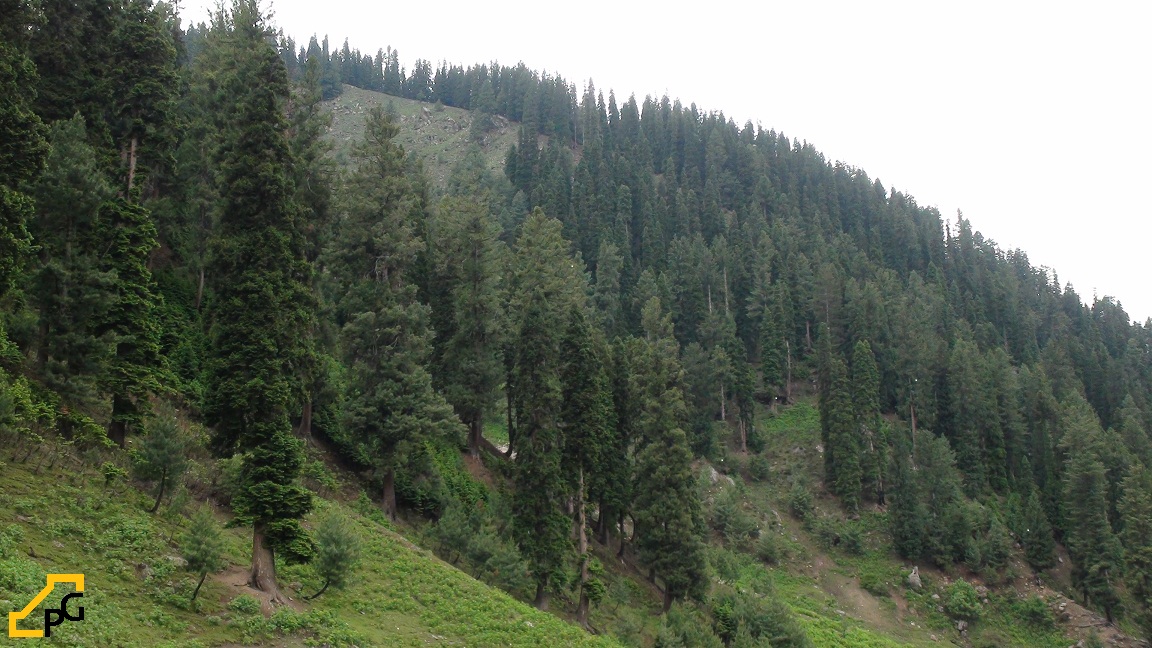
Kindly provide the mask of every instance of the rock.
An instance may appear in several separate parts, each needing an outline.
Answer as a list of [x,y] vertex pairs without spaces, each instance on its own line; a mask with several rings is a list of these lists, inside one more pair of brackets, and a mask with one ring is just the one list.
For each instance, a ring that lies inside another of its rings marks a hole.
[[958,631],[962,633],[966,631],[968,625],[967,621],[959,620],[956,625]]
[[52,544],[55,548],[59,549],[63,549],[64,548],[64,544],[58,540],[54,540]]
[[912,571],[907,578],[907,582],[910,587],[918,591],[922,586],[922,582],[919,576],[918,571],[918,567],[914,567]]
[[987,605],[989,604],[989,600],[988,598],[984,598],[983,600],[982,598],[982,604]]
[[933,641],[938,641],[938,640],[935,634],[930,634],[930,640]]
[[939,601],[941,598],[939,594],[935,593],[931,595],[931,598],[932,600]]
[[712,484],[716,484],[719,480],[720,475],[719,474],[714,467],[709,467],[709,478]]
[[168,555],[170,556],[166,556],[166,561],[167,560],[179,568],[183,568],[187,566],[187,561],[183,557],[172,555]]

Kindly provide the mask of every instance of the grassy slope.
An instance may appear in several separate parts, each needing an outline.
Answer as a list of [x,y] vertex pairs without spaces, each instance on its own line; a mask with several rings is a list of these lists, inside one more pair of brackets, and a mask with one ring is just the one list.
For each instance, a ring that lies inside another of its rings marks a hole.
[[[322,499],[320,508],[339,507],[353,518],[364,540],[364,559],[348,590],[328,593],[311,603],[301,603],[294,586],[309,594],[317,588],[307,567],[282,568],[280,581],[297,601],[268,618],[248,610],[237,599],[249,591],[242,586],[249,536],[245,529],[227,530],[229,568],[206,583],[194,608],[187,603],[195,579],[177,567],[184,508],[153,516],[146,512],[151,503],[146,495],[123,483],[108,488],[94,469],[69,466],[33,472],[36,456],[28,465],[9,462],[0,466],[0,610],[20,609],[44,586],[46,572],[83,572],[86,576],[85,621],[62,625],[52,633],[55,644],[69,646],[197,646],[238,645],[424,646],[429,644],[480,646],[614,646],[614,641],[589,636],[577,628],[478,582],[347,506]],[[66,591],[57,590],[44,604],[55,606]],[[42,607],[22,627],[38,627]],[[10,642],[3,631],[0,646]]]
[[[469,137],[473,114],[466,110],[429,104],[344,85],[344,94],[326,103],[334,119],[327,138],[332,143],[336,160],[343,163],[350,157],[353,145],[362,137],[365,120],[372,107],[386,108],[390,104],[400,118],[400,133],[396,139],[405,149],[423,162],[425,170],[435,186],[443,188],[453,167],[462,159],[472,142]],[[488,133],[480,149],[490,169],[499,175],[503,174],[504,159],[509,147],[517,141],[517,124],[510,124],[501,117],[495,117],[496,128]]]

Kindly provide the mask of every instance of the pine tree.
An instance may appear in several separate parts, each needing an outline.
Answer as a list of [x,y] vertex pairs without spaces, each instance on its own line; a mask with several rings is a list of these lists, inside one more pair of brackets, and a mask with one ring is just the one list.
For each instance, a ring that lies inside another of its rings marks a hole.
[[927,542],[926,533],[929,515],[922,493],[912,454],[910,434],[897,434],[893,447],[891,463],[891,494],[888,512],[891,533],[896,551],[906,558],[917,560],[925,553]]
[[1110,623],[1113,610],[1119,601],[1114,581],[1119,579],[1121,572],[1121,548],[1113,532],[1107,516],[1107,484],[1104,467],[1090,442],[1070,455],[1065,472],[1065,498],[1067,514],[1066,529],[1066,544],[1073,563],[1072,583],[1082,592],[1086,605],[1089,601],[1103,609]]
[[115,350],[106,367],[101,385],[112,395],[112,408],[108,431],[108,437],[123,448],[127,431],[138,426],[150,410],[149,396],[161,390],[160,378],[165,369],[160,344],[161,328],[157,313],[159,302],[153,277],[148,265],[150,255],[157,246],[156,231],[149,211],[138,203],[116,198],[101,208],[99,223],[100,237],[105,243],[105,253],[101,259],[101,269],[115,277],[113,284],[114,296],[110,307],[97,330],[112,337]]
[[319,519],[314,532],[317,548],[316,557],[312,563],[317,575],[324,581],[321,589],[304,599],[313,600],[331,588],[338,590],[345,586],[348,578],[359,562],[361,550],[361,542],[350,521],[339,512],[329,512]]
[[314,549],[299,520],[312,508],[312,495],[295,481],[302,463],[302,445],[292,434],[289,410],[299,389],[298,363],[303,354],[310,302],[309,273],[291,178],[292,160],[285,134],[287,127],[283,106],[289,94],[284,64],[268,41],[265,22],[253,0],[236,0],[228,21],[236,43],[234,67],[224,70],[226,104],[219,106],[224,130],[216,160],[221,199],[210,274],[212,295],[208,316],[210,322],[205,419],[214,429],[213,447],[220,453],[243,452],[242,486],[233,503],[237,516],[253,523],[253,553],[249,585],[269,593],[274,601],[282,601],[275,575],[275,554],[292,563],[310,559]]
[[1036,489],[1032,489],[1024,505],[1021,532],[1021,540],[1024,547],[1027,561],[1034,569],[1045,569],[1053,565],[1055,544],[1051,527]]
[[191,600],[195,600],[204,581],[209,573],[213,573],[225,567],[227,563],[224,557],[225,545],[219,528],[209,508],[203,507],[192,516],[190,526],[181,543],[181,550],[188,571],[201,576],[192,594]]
[[434,239],[436,264],[443,281],[448,284],[444,307],[451,312],[445,317],[451,321],[449,338],[442,342],[442,378],[446,384],[446,395],[469,430],[468,447],[473,456],[479,455],[484,417],[491,409],[502,375],[501,353],[504,319],[500,267],[505,250],[499,240],[499,227],[480,203],[470,199],[453,197],[442,200]]
[[566,328],[560,346],[563,367],[561,375],[563,398],[560,416],[560,423],[563,436],[563,470],[566,475],[575,475],[575,482],[568,487],[575,494],[576,514],[577,550],[580,562],[580,596],[576,613],[577,622],[586,625],[589,605],[588,591],[590,555],[588,549],[586,512],[590,484],[604,482],[609,453],[616,450],[612,444],[614,414],[607,376],[603,363],[595,348],[592,330],[582,310],[574,306],[569,311]]
[[1134,469],[1124,482],[1124,495],[1120,503],[1120,511],[1125,524],[1120,536],[1124,546],[1127,586],[1130,594],[1137,604],[1136,618],[1147,639],[1152,639],[1152,475],[1146,467]]
[[190,444],[175,417],[164,415],[155,417],[149,421],[146,434],[140,439],[135,456],[136,461],[135,468],[137,476],[143,479],[158,481],[155,501],[150,511],[154,513],[158,510],[163,497],[170,485],[178,482],[188,467],[187,455]]
[[570,551],[570,522],[560,507],[570,494],[570,483],[562,471],[562,434],[559,427],[563,400],[563,388],[561,382],[560,323],[551,318],[543,295],[537,292],[528,305],[515,347],[515,391],[514,400],[518,438],[514,476],[515,488],[512,502],[513,516],[513,532],[522,553],[527,560],[536,587],[535,604],[540,610],[547,607],[550,588],[554,587]]
[[879,373],[871,347],[867,340],[859,340],[853,350],[851,370],[851,383],[852,401],[859,438],[862,482],[865,489],[875,494],[878,504],[885,505],[885,475],[888,465],[888,454],[887,441],[884,437],[880,414]]
[[828,446],[825,451],[832,455],[831,472],[825,475],[825,480],[831,491],[841,498],[842,505],[852,516],[858,512],[861,487],[861,438],[852,409],[852,395],[846,368],[843,362],[837,355],[833,355],[829,363],[827,396],[820,401],[821,420],[826,422],[828,430]]
[[44,126],[31,107],[36,98],[35,89],[37,77],[34,65],[19,48],[22,36],[26,31],[27,17],[23,1],[4,4],[4,17],[0,19],[0,298],[7,294],[32,252],[32,243],[26,223],[33,213],[33,203],[20,186],[33,180],[40,171],[48,150]]
[[701,537],[704,523],[691,465],[692,457],[682,425],[686,413],[682,389],[683,371],[676,360],[678,355],[670,318],[662,312],[659,299],[651,298],[643,307],[644,340],[641,355],[636,365],[639,408],[637,424],[638,438],[633,511],[636,522],[636,545],[641,559],[664,583],[664,612],[675,600],[700,594],[705,584],[706,568]]
[[342,410],[342,422],[359,457],[375,472],[374,477],[382,482],[385,509],[391,518],[396,519],[395,476],[414,448],[433,438],[451,439],[459,429],[449,406],[434,388],[427,366],[430,350],[429,307],[419,302],[413,277],[418,255],[425,246],[418,234],[423,226],[423,199],[406,174],[403,150],[393,141],[399,128],[378,109],[369,116],[365,140],[357,152],[361,162],[343,194],[343,217],[327,260],[339,295],[336,306],[342,357],[348,370],[346,401]]
[[113,192],[99,166],[96,151],[88,145],[83,117],[78,116],[52,125],[49,137],[51,148],[44,171],[30,192],[36,203],[36,212],[30,228],[39,245],[39,262],[31,279],[30,298],[38,313],[37,366],[47,386],[73,407],[91,407],[98,403],[101,395],[99,382],[115,349],[111,333],[97,329],[108,317],[114,301],[115,276],[101,269],[99,255],[102,251],[98,227],[100,208]]

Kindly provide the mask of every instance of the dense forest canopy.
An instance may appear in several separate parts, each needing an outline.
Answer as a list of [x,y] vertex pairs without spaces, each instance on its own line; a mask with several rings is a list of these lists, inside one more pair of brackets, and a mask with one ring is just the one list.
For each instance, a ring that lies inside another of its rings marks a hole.
[[[392,518],[400,506],[433,518],[452,515],[469,494],[435,485],[438,447],[505,457],[510,496],[504,520],[484,520],[525,562],[540,607],[564,584],[566,565],[577,563],[582,615],[594,594],[587,535],[633,553],[661,585],[666,611],[675,599],[703,599],[709,583],[696,461],[757,452],[764,442],[759,418],[811,395],[819,401],[826,486],[851,516],[865,506],[886,504],[895,548],[908,558],[995,572],[1004,566],[1004,537],[1015,532],[1036,568],[1051,563],[1054,539],[1066,544],[1083,597],[1111,616],[1121,600],[1148,625],[1149,588],[1147,475],[1152,457],[1152,321],[1135,325],[1117,301],[1104,296],[1089,303],[1021,251],[999,249],[958,214],[955,224],[852,167],[830,161],[807,143],[666,98],[622,99],[520,66],[419,63],[405,71],[394,49],[370,55],[313,38],[305,48],[273,30],[252,1],[241,0],[208,23],[183,28],[171,5],[144,0],[0,2],[0,273],[2,419],[30,444],[54,434],[80,443],[128,446],[141,436],[157,399],[175,401],[212,428],[215,453],[243,458],[235,515],[254,530],[252,585],[276,592],[275,560],[310,561],[317,547],[299,521],[313,503],[298,481],[303,442],[321,436],[372,485]],[[395,139],[399,127],[387,112],[374,112],[351,164],[339,169],[326,154],[324,106],[345,84],[474,112],[470,135],[479,146],[501,117],[520,132],[498,176],[469,154],[444,187],[431,186]],[[484,435],[487,421],[505,428],[509,447],[499,449]]]

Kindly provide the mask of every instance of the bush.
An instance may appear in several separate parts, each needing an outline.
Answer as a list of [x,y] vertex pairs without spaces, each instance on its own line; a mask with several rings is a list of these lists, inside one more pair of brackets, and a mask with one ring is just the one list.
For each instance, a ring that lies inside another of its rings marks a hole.
[[947,614],[952,618],[970,621],[975,621],[981,617],[982,607],[978,594],[973,586],[965,580],[961,579],[951,584],[946,591],[944,608]]
[[841,545],[848,554],[855,556],[863,555],[865,551],[863,533],[859,525],[854,523],[849,522],[845,526],[841,535]]
[[1027,623],[1039,629],[1049,630],[1055,628],[1055,619],[1050,608],[1042,598],[1032,595],[1015,603],[1014,608],[1017,616]]
[[758,558],[767,564],[772,565],[777,565],[787,558],[787,549],[781,539],[776,534],[768,532],[761,535],[756,547],[756,554]]
[[228,605],[228,609],[240,616],[253,616],[259,614],[261,610],[261,605],[258,599],[246,594],[234,598]]
[[800,480],[795,480],[789,494],[788,502],[791,515],[795,518],[801,521],[806,521],[813,511],[812,496],[807,486]]
[[749,475],[752,480],[759,482],[766,481],[770,475],[770,464],[767,458],[759,454],[751,456],[748,467]]
[[328,512],[321,517],[315,531],[315,539],[317,547],[313,565],[318,577],[324,582],[320,590],[306,599],[316,598],[330,587],[340,589],[344,587],[348,574],[354,569],[360,558],[361,541],[350,521],[338,512]]

